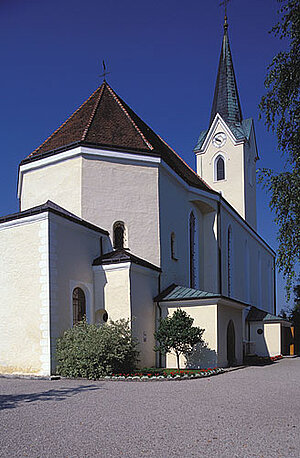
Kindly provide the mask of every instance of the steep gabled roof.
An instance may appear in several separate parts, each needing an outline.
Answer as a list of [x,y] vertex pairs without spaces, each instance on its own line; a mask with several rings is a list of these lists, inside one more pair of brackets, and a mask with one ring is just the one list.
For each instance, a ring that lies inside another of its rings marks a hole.
[[224,33],[220,57],[216,83],[210,120],[210,124],[212,123],[217,113],[219,113],[226,122],[231,123],[241,123],[242,119],[243,119],[242,114],[237,86],[234,70],[228,34],[228,27],[226,22],[224,28]]
[[145,123],[136,114],[112,89],[105,80],[102,85],[46,140],[21,163],[22,164],[50,155],[81,145],[111,149],[116,149],[141,153],[145,152],[151,155],[159,156],[182,178],[189,184],[198,188],[206,190],[212,190],[183,160],[180,156]]
[[[249,140],[251,130],[253,123],[252,117],[243,121],[243,119],[234,69],[228,34],[228,29],[227,18],[225,18],[224,31],[216,82],[212,107],[209,124],[209,128],[210,128],[218,113],[227,125],[236,139],[237,140]],[[195,154],[200,151],[210,129],[209,129],[201,131],[201,132],[194,150]]]

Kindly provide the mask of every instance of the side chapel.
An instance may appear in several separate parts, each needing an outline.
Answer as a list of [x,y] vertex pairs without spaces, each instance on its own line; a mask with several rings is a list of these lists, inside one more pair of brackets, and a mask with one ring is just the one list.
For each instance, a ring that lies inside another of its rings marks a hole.
[[0,372],[45,375],[55,373],[55,340],[85,315],[90,323],[105,323],[108,319],[132,318],[133,333],[139,342],[141,366],[176,366],[174,354],[163,357],[152,350],[155,344],[153,334],[160,318],[180,307],[194,318],[194,324],[204,328],[205,346],[197,349],[184,363],[189,367],[207,367],[240,364],[245,353],[277,355],[282,352],[282,328],[288,325],[275,315],[275,301],[274,252],[256,231],[256,163],[258,156],[253,119],[243,119],[228,36],[228,27],[226,19],[215,90],[208,129],[201,132],[195,150],[197,172],[191,169],[176,152],[144,122],[116,93],[106,81],[43,143],[20,163],[18,181],[20,212],[0,218]]

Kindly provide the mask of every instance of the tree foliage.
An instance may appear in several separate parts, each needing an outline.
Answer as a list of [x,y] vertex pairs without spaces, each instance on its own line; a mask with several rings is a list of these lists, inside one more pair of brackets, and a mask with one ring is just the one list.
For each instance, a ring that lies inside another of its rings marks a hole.
[[133,339],[129,321],[125,320],[111,321],[107,324],[100,326],[88,323],[84,320],[76,324],[73,328],[66,331],[57,341],[56,360],[57,358],[57,373],[63,376],[70,377],[82,377],[90,379],[96,379],[103,376],[121,372],[129,372],[135,369],[137,364],[138,359],[137,342]]
[[277,54],[268,68],[268,73],[265,80],[265,86],[268,92],[261,98],[260,109],[268,129],[276,133],[278,147],[286,161],[286,166],[283,172],[277,173],[269,169],[260,169],[259,174],[259,180],[266,188],[271,196],[270,205],[275,214],[275,221],[278,227],[278,237],[279,245],[277,263],[279,269],[283,274],[286,280],[287,292],[289,297],[292,284],[296,274],[296,267],[300,259],[300,161],[299,146],[300,142],[299,123],[299,92],[300,70],[300,0],[277,0],[280,4],[280,20],[270,31],[286,43],[285,49]]
[[174,351],[176,355],[178,370],[180,367],[180,354],[187,354],[192,351],[194,345],[203,341],[202,337],[204,330],[199,327],[193,327],[194,319],[181,309],[177,309],[172,316],[168,316],[160,320],[158,331],[154,335],[158,343],[155,350],[163,353],[164,354]]
[[298,346],[300,342],[300,284],[298,284],[294,289],[295,298],[294,301],[294,306],[291,311],[290,315],[290,319],[295,328],[297,340],[298,340]]

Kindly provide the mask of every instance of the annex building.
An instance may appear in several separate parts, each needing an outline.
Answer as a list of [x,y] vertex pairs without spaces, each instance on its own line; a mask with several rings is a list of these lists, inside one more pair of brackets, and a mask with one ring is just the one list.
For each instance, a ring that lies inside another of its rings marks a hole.
[[191,367],[225,366],[242,362],[243,352],[276,355],[282,352],[282,328],[288,324],[275,316],[274,252],[256,231],[256,163],[258,156],[253,119],[243,119],[229,43],[227,25],[225,21],[220,61],[208,129],[201,133],[194,151],[197,167],[195,172],[122,100],[106,81],[40,146],[20,163],[18,183],[19,213],[0,217],[0,372],[48,375],[55,372],[55,344],[58,337],[86,315],[88,322],[102,324],[109,319],[132,318],[133,333],[139,342],[141,366],[175,366],[175,356],[161,357],[152,350],[155,344],[153,334],[160,318],[180,307],[195,319],[194,324],[204,328],[205,347],[197,348],[185,364]]

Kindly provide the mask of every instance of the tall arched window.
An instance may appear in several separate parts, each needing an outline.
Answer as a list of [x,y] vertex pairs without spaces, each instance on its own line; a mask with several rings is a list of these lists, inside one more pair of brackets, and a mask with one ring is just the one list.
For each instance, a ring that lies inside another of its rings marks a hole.
[[85,295],[82,289],[78,287],[76,287],[73,291],[72,299],[73,303],[73,325],[74,325],[79,322],[82,321],[86,314],[86,300]]
[[120,249],[124,248],[125,236],[125,227],[123,222],[119,221],[115,223],[114,222],[113,231],[113,236],[114,248],[116,249]]
[[176,237],[174,232],[172,232],[171,235],[170,239],[171,257],[173,260],[177,260],[178,259],[177,254],[177,250]]
[[189,249],[190,253],[190,286],[191,288],[195,288],[196,282],[196,277],[195,266],[196,262],[195,255],[195,243],[196,233],[195,235],[196,227],[196,222],[195,217],[193,212],[191,212],[189,220],[189,239],[190,245]]
[[223,156],[218,156],[215,161],[215,181],[225,180],[225,162]]
[[262,277],[261,258],[261,253],[262,252],[258,251],[258,296],[257,300],[258,306],[261,306],[262,304]]
[[228,228],[228,236],[227,253],[228,281],[228,296],[231,297],[232,293],[232,247],[232,229],[230,225]]
[[245,280],[245,301],[248,303],[250,303],[250,262],[249,247],[248,240],[246,240],[245,243],[245,276],[244,274]]

